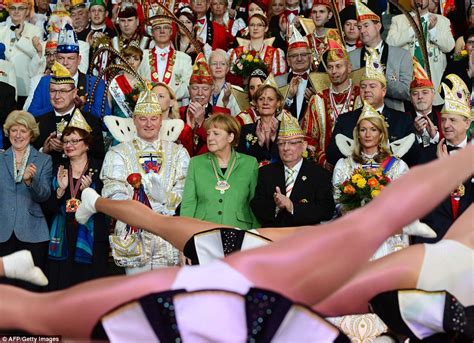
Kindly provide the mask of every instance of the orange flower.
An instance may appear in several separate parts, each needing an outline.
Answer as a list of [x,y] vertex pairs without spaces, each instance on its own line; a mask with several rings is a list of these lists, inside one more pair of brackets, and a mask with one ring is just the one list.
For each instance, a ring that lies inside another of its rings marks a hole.
[[347,194],[355,194],[356,190],[355,189],[352,185],[346,185],[343,190],[344,193]]
[[376,178],[372,177],[367,181],[367,182],[370,188],[373,188],[379,185],[379,183]]

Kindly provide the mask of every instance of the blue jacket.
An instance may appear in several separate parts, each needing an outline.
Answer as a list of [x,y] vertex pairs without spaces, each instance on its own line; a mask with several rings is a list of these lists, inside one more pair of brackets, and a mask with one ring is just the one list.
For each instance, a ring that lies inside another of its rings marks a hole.
[[51,193],[52,167],[51,156],[39,152],[31,146],[30,154],[26,165],[33,163],[37,169],[36,175],[33,178],[32,185],[28,188],[24,182],[15,183],[13,168],[13,151],[11,147],[7,151],[0,153],[0,216],[2,223],[0,227],[0,242],[5,242],[14,234],[21,242],[35,243],[49,241],[49,230],[43,213],[40,204],[48,199]]
[[[52,76],[47,75],[42,77],[35,90],[31,104],[28,110],[31,113],[36,117],[54,110],[50,101],[50,94],[49,89],[50,81]],[[84,112],[88,112],[100,119],[105,115],[110,115],[111,113],[107,99],[105,102],[105,114],[102,110],[102,103],[105,90],[105,84],[102,79],[98,84],[92,104],[86,103],[83,109]],[[84,96],[86,95],[91,96],[97,78],[96,77],[79,72],[79,76],[77,88],[78,88],[78,96]]]

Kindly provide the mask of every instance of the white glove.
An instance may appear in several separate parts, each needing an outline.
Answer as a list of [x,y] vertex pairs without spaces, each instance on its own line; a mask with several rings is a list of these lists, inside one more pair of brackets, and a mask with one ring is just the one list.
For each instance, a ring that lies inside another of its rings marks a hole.
[[8,278],[22,280],[27,281],[33,284],[41,286],[45,286],[48,284],[48,280],[42,271],[39,267],[34,266],[34,262],[30,251],[26,250],[22,250],[3,257],[3,263],[5,275]]
[[77,221],[82,224],[86,224],[86,223],[91,216],[97,212],[95,206],[96,201],[100,197],[94,189],[90,188],[87,188],[82,191],[81,198],[81,203],[77,211],[75,216]]
[[162,204],[166,204],[166,189],[161,180],[161,178],[158,174],[154,173],[150,176],[151,182],[151,188],[150,193],[153,198],[154,199],[158,202]]
[[426,238],[436,238],[437,236],[436,232],[430,228],[427,224],[423,223],[418,220],[415,220],[414,222],[408,225],[403,228],[403,233],[412,236],[416,236]]

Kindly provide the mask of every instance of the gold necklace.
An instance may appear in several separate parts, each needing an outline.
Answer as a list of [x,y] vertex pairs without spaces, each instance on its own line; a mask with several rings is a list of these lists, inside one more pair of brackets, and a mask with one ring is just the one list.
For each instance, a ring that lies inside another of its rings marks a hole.
[[217,170],[211,156],[210,164],[211,163],[215,176],[217,180],[215,188],[216,190],[220,191],[220,194],[225,194],[225,190],[226,191],[230,188],[230,184],[226,181],[230,178],[231,175],[236,162],[236,157],[234,154],[233,158],[234,157],[231,167],[229,168],[227,177],[223,180],[220,179]]

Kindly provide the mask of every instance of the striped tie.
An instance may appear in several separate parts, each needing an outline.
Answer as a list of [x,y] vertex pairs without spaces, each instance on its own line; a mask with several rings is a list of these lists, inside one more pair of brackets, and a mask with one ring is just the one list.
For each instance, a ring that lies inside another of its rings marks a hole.
[[296,175],[295,170],[291,169],[292,168],[287,168],[287,176],[285,181],[286,191],[286,196],[289,197],[290,197],[292,191],[294,186]]

